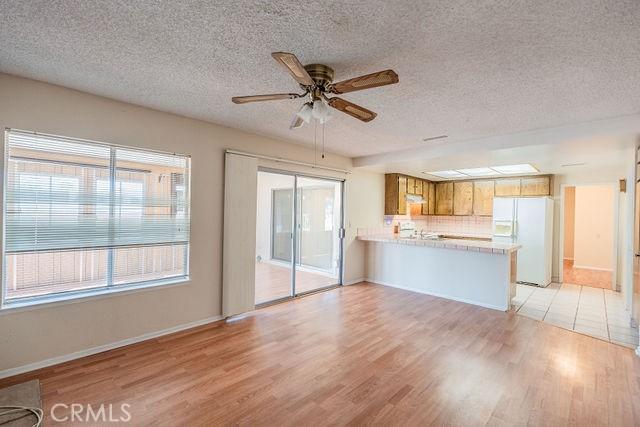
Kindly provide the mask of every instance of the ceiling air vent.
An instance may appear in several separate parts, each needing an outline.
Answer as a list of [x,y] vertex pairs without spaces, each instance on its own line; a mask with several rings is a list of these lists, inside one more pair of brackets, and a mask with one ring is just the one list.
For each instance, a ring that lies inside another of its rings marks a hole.
[[431,141],[443,139],[448,138],[448,135],[441,135],[437,136],[425,138],[422,139],[423,142],[431,142]]

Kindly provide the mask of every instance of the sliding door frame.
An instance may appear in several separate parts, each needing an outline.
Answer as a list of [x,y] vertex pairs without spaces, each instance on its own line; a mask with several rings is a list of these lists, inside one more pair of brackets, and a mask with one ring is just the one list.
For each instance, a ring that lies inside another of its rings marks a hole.
[[[343,285],[344,261],[344,246],[345,230],[344,226],[345,216],[345,179],[309,174],[258,166],[258,173],[263,172],[290,176],[294,177],[292,212],[291,253],[291,295],[255,305],[258,307],[269,305],[302,296],[338,287]],[[340,194],[340,225],[338,229],[339,251],[339,262],[337,283],[316,289],[298,293],[296,291],[296,261],[298,254],[298,208],[298,177],[327,181],[331,181],[339,184]]]

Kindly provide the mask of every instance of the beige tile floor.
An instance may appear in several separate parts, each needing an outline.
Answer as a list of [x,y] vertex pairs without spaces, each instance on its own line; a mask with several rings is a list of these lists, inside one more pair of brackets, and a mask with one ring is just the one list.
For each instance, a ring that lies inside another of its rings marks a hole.
[[518,314],[560,327],[631,348],[636,348],[639,344],[638,328],[631,327],[624,306],[621,293],[610,290],[578,285],[553,283],[545,288],[523,285],[517,285],[516,297],[512,301]]

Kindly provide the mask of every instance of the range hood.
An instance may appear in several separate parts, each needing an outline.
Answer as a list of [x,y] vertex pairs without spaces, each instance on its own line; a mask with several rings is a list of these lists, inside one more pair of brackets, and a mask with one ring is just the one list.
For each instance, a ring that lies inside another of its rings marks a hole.
[[425,203],[425,202],[424,198],[420,195],[412,194],[406,194],[405,199],[407,203],[421,203],[419,204]]

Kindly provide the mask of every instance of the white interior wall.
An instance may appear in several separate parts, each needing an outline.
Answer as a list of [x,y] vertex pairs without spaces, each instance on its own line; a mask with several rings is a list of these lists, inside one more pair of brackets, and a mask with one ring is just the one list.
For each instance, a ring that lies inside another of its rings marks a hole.
[[[575,187],[574,256],[574,266],[579,268],[612,271],[614,267],[613,261],[614,228],[615,224],[614,217],[615,212],[614,205],[614,185],[587,185]],[[568,232],[565,228],[565,240]]]
[[[346,218],[345,222],[346,234],[344,243],[345,251],[345,257],[350,261],[345,264],[344,284],[349,284],[361,281],[366,277],[366,243],[357,239],[357,228],[378,228],[383,226],[385,181],[384,175],[356,169],[354,173],[345,184],[345,204]],[[353,220],[357,218],[358,224]]]
[[[606,184],[617,187],[619,180],[627,176],[625,169],[633,167],[633,151],[629,149],[629,164],[624,168],[603,168],[598,170],[590,169],[581,172],[579,167],[564,174],[554,175],[554,200],[555,204],[554,215],[552,281],[559,281],[562,268],[562,258],[563,252],[561,230],[564,231],[562,216],[563,193],[562,189],[567,186]],[[617,220],[618,228],[618,259],[616,280],[618,289],[624,292],[632,284],[627,276],[619,273],[624,270],[623,265],[632,261],[633,253],[626,250],[628,240],[634,234],[625,232],[633,225],[633,216],[629,216],[627,200],[633,189],[628,189],[627,193],[616,193],[618,198]]]
[[[56,86],[0,73],[0,129],[8,127],[192,155],[190,282],[183,284],[79,300],[64,304],[57,304],[0,312],[0,329],[3,335],[0,350],[0,376],[18,372],[20,367],[34,368],[45,360],[60,361],[72,353],[80,354],[162,331],[216,319],[221,315],[222,240],[224,149],[232,149],[308,162],[313,160],[313,152],[307,148],[221,126],[140,107]],[[345,282],[353,282],[365,276],[360,242],[355,241],[356,228],[373,226],[381,222],[384,199],[384,175],[356,171],[346,177],[346,199]],[[322,163],[336,168],[351,169],[351,159],[328,154]],[[271,162],[279,167],[289,169],[289,164]]]
[[575,187],[567,186],[564,190],[564,249],[563,258],[566,260],[574,260],[575,229]]

